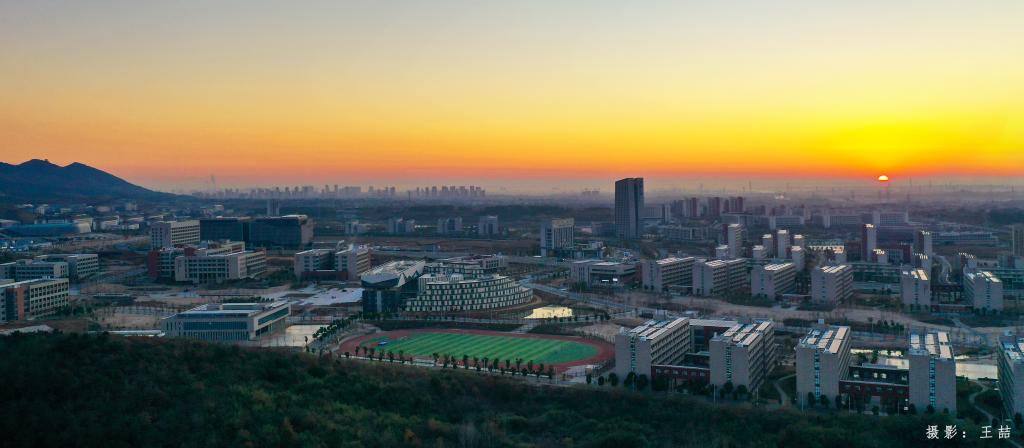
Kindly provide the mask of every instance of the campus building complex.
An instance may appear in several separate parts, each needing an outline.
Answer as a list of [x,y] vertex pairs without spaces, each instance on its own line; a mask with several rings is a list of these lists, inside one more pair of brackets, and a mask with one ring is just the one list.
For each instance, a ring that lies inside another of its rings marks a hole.
[[487,274],[470,278],[462,274],[452,274],[432,273],[420,276],[417,280],[418,286],[416,296],[406,300],[403,309],[410,312],[438,313],[483,311],[513,307],[529,303],[533,296],[532,290],[521,286],[512,278],[496,274]]
[[393,261],[373,268],[363,273],[360,278],[363,289],[362,296],[363,311],[370,313],[389,313],[399,311],[403,299],[416,296],[416,278],[423,274],[425,266],[424,261],[414,260],[404,260],[402,261]]
[[242,342],[256,340],[265,335],[277,332],[287,326],[287,318],[290,313],[290,305],[286,302],[268,302],[264,303],[240,303],[206,304],[174,315],[162,320],[162,328],[168,337],[180,337],[215,342]]

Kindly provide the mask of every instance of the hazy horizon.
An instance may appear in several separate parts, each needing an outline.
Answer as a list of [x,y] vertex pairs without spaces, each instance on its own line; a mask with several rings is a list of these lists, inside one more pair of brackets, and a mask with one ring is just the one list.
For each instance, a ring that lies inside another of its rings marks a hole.
[[822,185],[870,185],[877,174],[891,175],[895,184],[911,179],[984,184],[1014,182],[1024,169],[1024,33],[1024,3],[932,1],[829,3],[790,0],[775,2],[589,2],[585,6],[569,1],[480,2],[445,0],[434,2],[313,1],[299,5],[254,1],[145,3],[110,1],[84,2],[0,2],[0,94],[0,144],[9,163],[35,158],[86,163],[145,186],[166,190],[207,189],[213,175],[219,187],[328,184],[417,186],[439,184],[470,184],[521,191],[596,188],[609,192],[613,179],[630,176],[665,180],[666,188],[703,183],[782,185],[810,178]]

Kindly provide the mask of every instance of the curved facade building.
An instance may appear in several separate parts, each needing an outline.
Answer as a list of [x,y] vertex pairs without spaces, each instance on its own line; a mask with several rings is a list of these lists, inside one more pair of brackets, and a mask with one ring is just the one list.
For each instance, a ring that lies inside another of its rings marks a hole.
[[532,290],[521,286],[513,279],[505,276],[493,274],[467,278],[459,274],[425,274],[418,279],[418,293],[415,298],[408,299],[405,303],[404,310],[411,312],[468,312],[512,307],[528,303],[532,300]]

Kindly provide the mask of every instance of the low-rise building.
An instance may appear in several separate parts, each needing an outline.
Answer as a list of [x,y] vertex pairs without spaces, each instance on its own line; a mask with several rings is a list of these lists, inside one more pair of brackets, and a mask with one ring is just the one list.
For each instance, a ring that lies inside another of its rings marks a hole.
[[417,290],[417,284],[414,280],[424,273],[425,263],[419,260],[401,260],[387,263],[373,268],[363,273],[360,277],[363,289],[362,296],[363,311],[367,313],[390,313],[399,311],[404,298],[415,297]]
[[69,281],[65,278],[57,279],[37,279],[0,284],[0,304],[4,308],[3,317],[7,321],[22,320],[29,320],[53,315],[68,307],[69,303]]
[[99,273],[99,256],[96,254],[47,254],[38,256],[34,260],[49,262],[63,262],[68,264],[68,276],[71,280],[78,281]]
[[205,304],[163,319],[162,327],[167,337],[180,337],[215,342],[242,342],[256,340],[265,335],[274,333],[287,327],[287,318],[290,313],[290,305],[286,302],[275,302]]
[[69,278],[70,269],[68,263],[63,261],[44,261],[31,259],[23,259],[15,262],[13,269],[13,279],[20,281],[39,279]]
[[762,266],[756,265],[752,268],[750,276],[751,280],[751,295],[757,297],[765,297],[774,299],[779,296],[792,293],[795,289],[796,269],[793,263],[776,263]]
[[636,265],[632,263],[596,260],[582,260],[573,263],[570,267],[570,279],[573,284],[587,288],[596,286],[607,287],[617,287],[626,285],[632,282],[636,274]]

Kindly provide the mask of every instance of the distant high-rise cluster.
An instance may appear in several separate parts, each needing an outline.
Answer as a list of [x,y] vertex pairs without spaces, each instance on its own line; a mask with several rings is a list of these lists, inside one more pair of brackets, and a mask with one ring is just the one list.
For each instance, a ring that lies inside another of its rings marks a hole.
[[409,192],[410,197],[417,198],[480,198],[485,197],[486,191],[481,187],[469,185],[471,186],[443,186],[417,187]]

